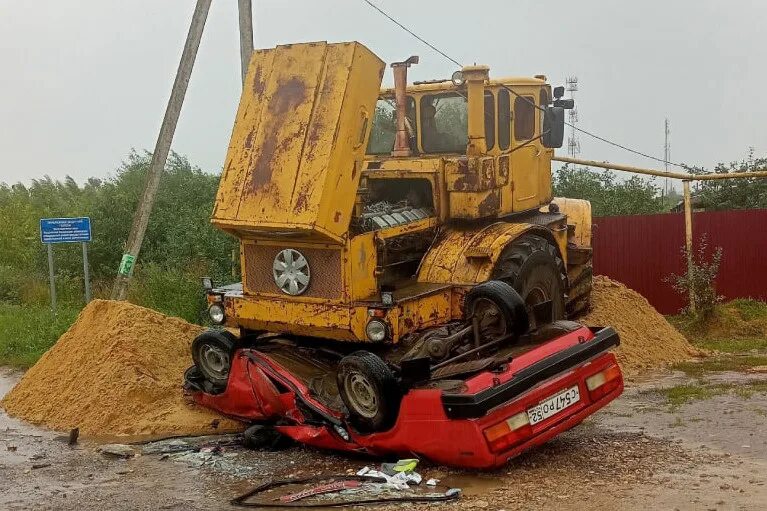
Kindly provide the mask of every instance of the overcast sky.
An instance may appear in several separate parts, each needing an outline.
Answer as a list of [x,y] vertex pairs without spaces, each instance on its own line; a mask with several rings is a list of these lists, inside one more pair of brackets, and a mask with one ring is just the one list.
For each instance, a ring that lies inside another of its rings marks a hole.
[[[582,128],[662,158],[664,117],[671,119],[672,160],[705,166],[743,158],[751,145],[759,155],[767,155],[767,94],[763,93],[767,74],[767,47],[763,34],[767,1],[699,1],[575,1],[505,0],[478,2],[375,0],[381,6],[460,62],[489,64],[492,76],[546,74],[555,86],[572,74],[579,78],[580,90],[575,94]],[[0,182],[26,181],[47,174],[58,179],[70,174],[79,182],[90,176],[104,177],[114,171],[132,148],[152,150],[195,4],[193,0],[35,0],[0,0]],[[360,40],[388,63],[418,53],[422,62],[411,70],[411,80],[450,76],[454,66],[385,19],[360,0],[254,0],[255,47],[316,40]],[[172,148],[206,170],[220,172],[239,96],[240,79],[236,0],[215,0],[210,14]],[[582,158],[646,165],[659,165],[580,134]]]

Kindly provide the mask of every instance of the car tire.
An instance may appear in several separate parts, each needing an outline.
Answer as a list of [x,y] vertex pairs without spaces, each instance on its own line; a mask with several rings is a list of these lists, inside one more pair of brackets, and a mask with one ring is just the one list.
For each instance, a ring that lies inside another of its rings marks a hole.
[[390,369],[380,357],[368,351],[358,351],[342,358],[338,366],[337,377],[338,388],[342,399],[348,411],[348,418],[351,425],[360,432],[367,433],[386,430],[393,426],[397,419],[401,398],[401,393],[399,383]]
[[255,450],[278,450],[286,446],[290,443],[287,438],[274,428],[266,425],[256,424],[248,427],[242,434],[242,442],[245,447]]
[[233,356],[237,342],[236,337],[228,331],[212,330],[207,330],[195,338],[191,346],[192,357],[195,365],[203,376],[212,385],[212,390],[217,391],[225,389],[227,384]]

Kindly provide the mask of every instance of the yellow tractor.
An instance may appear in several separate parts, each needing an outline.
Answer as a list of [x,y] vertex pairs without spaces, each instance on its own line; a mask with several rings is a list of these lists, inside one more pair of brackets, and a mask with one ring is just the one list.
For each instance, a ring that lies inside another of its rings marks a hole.
[[[396,372],[404,359],[426,358],[435,365],[485,344],[528,332],[554,320],[576,317],[588,308],[591,288],[591,210],[587,201],[552,198],[551,163],[554,149],[562,145],[565,109],[572,108],[572,100],[562,99],[562,87],[551,88],[544,76],[491,79],[487,66],[467,66],[448,79],[407,84],[407,69],[418,62],[418,57],[392,64],[395,88],[379,89],[386,64],[357,42],[332,44],[317,42],[254,51],[244,86],[212,217],[212,224],[240,239],[242,286],[206,289],[211,320],[229,329],[205,334],[193,344],[194,363],[213,385],[225,386],[233,350],[269,331],[302,345],[326,346],[347,354],[361,347],[378,353],[377,359]],[[347,395],[343,389],[356,384],[368,357],[355,357],[339,369],[339,386],[346,405],[360,416],[375,415],[368,402]]]

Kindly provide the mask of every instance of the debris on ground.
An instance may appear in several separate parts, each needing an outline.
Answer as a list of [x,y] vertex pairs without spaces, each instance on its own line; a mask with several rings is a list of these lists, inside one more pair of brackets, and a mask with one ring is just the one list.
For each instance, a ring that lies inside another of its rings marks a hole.
[[124,444],[104,444],[99,446],[96,450],[103,454],[120,458],[129,458],[133,457],[138,453],[131,446]]
[[182,392],[182,375],[191,362],[189,348],[194,337],[202,331],[201,327],[130,303],[106,300],[94,300],[84,308],[75,322],[24,376],[0,403],[10,415],[57,430],[76,428],[84,435],[107,438],[130,436],[161,437],[231,432],[243,429],[239,422],[222,418],[213,412],[186,401]]
[[643,369],[668,365],[702,355],[700,351],[690,344],[687,339],[668,322],[665,317],[655,310],[643,296],[622,284],[603,276],[595,276],[593,283],[592,308],[589,314],[578,320],[590,326],[612,326],[620,334],[621,344],[616,351],[616,355],[625,373],[632,375]]
[[[445,486],[443,492],[435,491],[435,487],[431,486],[427,489],[417,490],[407,485],[393,485],[387,476],[382,472],[365,467],[355,475],[323,475],[301,478],[292,477],[279,480],[270,479],[230,501],[233,505],[243,507],[269,507],[276,501],[282,501],[281,507],[330,507],[411,502],[444,502],[461,498],[462,490]],[[419,474],[412,472],[398,472],[393,478],[403,479],[404,474],[418,474],[418,482],[412,484],[419,485],[421,478]],[[313,501],[297,504],[291,503],[313,497]],[[250,500],[256,496],[261,497],[259,501]],[[299,487],[294,490],[288,489],[295,486]]]

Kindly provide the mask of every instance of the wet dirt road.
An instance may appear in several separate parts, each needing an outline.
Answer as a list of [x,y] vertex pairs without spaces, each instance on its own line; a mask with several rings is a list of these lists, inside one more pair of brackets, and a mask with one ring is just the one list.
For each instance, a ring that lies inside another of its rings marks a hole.
[[[681,373],[662,375],[629,385],[623,397],[584,424],[508,464],[503,470],[487,473],[471,473],[422,464],[418,472],[464,490],[461,501],[429,506],[444,509],[559,509],[624,510],[665,509],[759,510],[767,508],[767,391],[767,375],[719,373],[706,376],[704,381],[694,381]],[[60,434],[32,427],[0,413],[0,509],[128,510],[143,509],[211,510],[232,508],[227,501],[269,476],[305,476],[323,473],[344,473],[377,463],[296,447],[277,452],[256,452],[227,447],[221,454],[181,457],[152,454],[124,460],[96,453],[96,444],[83,440],[72,448]],[[693,383],[716,386],[717,394],[679,404],[669,403],[675,388]],[[20,377],[17,372],[0,367],[0,396]]]

